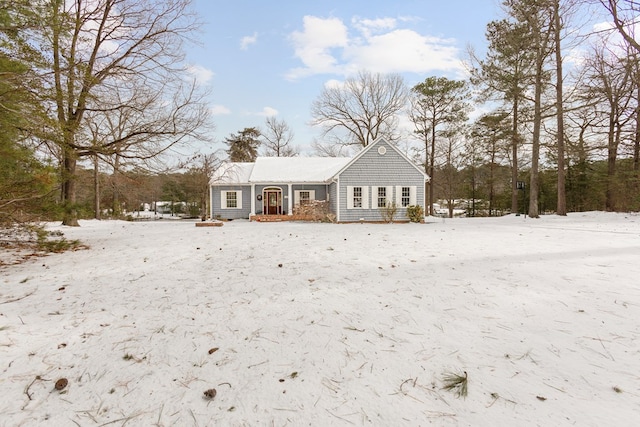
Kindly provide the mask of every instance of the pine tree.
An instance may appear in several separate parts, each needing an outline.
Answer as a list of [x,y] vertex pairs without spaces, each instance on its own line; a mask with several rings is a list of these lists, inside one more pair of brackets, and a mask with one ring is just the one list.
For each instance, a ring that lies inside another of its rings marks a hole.
[[259,139],[261,135],[260,131],[254,127],[250,127],[244,129],[237,134],[232,134],[224,141],[228,146],[227,153],[231,162],[252,162],[256,161],[258,149],[261,143]]

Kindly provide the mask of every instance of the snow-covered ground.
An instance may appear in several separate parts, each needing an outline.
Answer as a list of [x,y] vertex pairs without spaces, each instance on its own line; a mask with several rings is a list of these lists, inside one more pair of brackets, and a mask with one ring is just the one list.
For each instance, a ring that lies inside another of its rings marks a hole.
[[[192,221],[83,221],[80,228],[51,227],[91,248],[38,258],[0,269],[0,425],[100,426],[104,425],[155,426],[298,426],[302,425],[439,426],[634,426],[640,424],[640,215],[589,213],[531,219],[526,217],[433,219],[426,224],[346,224],[228,222],[222,227],[195,227]],[[443,375],[467,372],[468,394],[465,398],[443,388]],[[64,377],[69,384],[58,392],[53,384]],[[215,388],[215,398],[206,398],[204,392]]]

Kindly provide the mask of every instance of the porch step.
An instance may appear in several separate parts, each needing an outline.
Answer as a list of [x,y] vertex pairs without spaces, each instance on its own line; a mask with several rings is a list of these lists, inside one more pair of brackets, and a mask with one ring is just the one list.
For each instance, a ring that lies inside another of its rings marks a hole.
[[197,227],[218,227],[223,226],[223,222],[217,221],[213,222],[196,222],[195,225]]

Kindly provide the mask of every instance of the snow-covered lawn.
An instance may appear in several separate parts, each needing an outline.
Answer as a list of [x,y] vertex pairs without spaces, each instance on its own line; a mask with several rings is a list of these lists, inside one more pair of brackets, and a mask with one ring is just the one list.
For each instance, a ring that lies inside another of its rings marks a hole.
[[[346,224],[228,222],[222,227],[195,227],[191,221],[116,222],[83,221],[80,228],[49,227],[88,245],[90,249],[37,258],[0,270],[0,425],[100,426],[105,425],[152,426],[368,425],[373,426],[513,426],[520,425],[635,426],[640,420],[640,215],[593,213],[539,218],[433,219],[427,224]],[[467,398],[443,389],[443,376],[467,372]],[[64,377],[69,384],[59,392],[53,384]],[[204,392],[215,388],[215,398],[206,398]]]

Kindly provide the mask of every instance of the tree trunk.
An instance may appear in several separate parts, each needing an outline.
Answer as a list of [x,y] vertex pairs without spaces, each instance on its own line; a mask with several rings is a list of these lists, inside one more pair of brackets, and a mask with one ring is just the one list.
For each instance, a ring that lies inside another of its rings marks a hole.
[[[432,215],[431,208],[431,200],[430,196],[431,178],[429,181],[425,182],[424,190],[425,192],[425,215]],[[425,148],[425,152],[424,171],[427,176],[431,177],[430,170],[430,166],[429,145],[425,131],[424,142]]]
[[518,125],[519,115],[518,111],[519,105],[519,101],[516,95],[513,104],[512,140],[512,169],[511,208],[511,213],[518,213],[518,190],[517,186],[518,176],[518,146],[519,140]]
[[200,215],[201,219],[205,220],[207,217],[207,194],[208,193],[204,192],[201,194],[200,207]]
[[79,226],[76,204],[76,182],[77,178],[76,173],[77,160],[74,153],[68,150],[66,150],[64,154],[63,165],[63,173],[62,196],[64,208],[64,212],[62,224],[68,226]]
[[540,120],[540,109],[538,105],[536,105],[534,115],[538,118],[534,118],[533,140],[532,145],[532,153],[531,168],[529,190],[529,204],[528,213],[531,218],[539,218],[538,200],[539,188],[539,164],[540,142],[540,129],[541,125]]
[[607,159],[607,183],[605,207],[607,211],[615,211],[616,206],[614,186],[615,186],[616,165],[617,155],[616,132],[616,128],[615,117],[617,117],[615,105],[612,103],[609,120]]
[[529,216],[532,218],[539,218],[539,208],[538,204],[539,186],[539,168],[540,140],[542,116],[541,108],[543,63],[543,49],[540,45],[540,41],[538,39],[534,95],[534,118],[532,140],[532,150],[529,203]]
[[[494,200],[495,196],[494,192],[495,182],[495,151],[492,150],[490,162],[491,161],[489,170],[490,174],[489,179],[489,217],[493,216],[492,214],[494,206]],[[494,149],[495,150],[495,146]]]
[[556,79],[557,133],[557,192],[557,202],[556,213],[563,216],[567,216],[566,199],[565,153],[564,130],[563,86],[563,73],[561,49],[561,45],[560,28],[561,24],[559,8],[560,6],[560,0],[556,0],[554,6],[554,27],[556,70]]
[[[632,188],[633,188],[634,196],[637,199],[640,195],[640,104],[636,107],[636,125],[634,138],[633,151],[633,179],[634,177]],[[639,104],[640,102],[640,77],[637,71],[636,74],[636,83],[637,97]]]
[[118,178],[119,172],[119,155],[116,153],[113,165],[112,184],[113,193],[112,208],[112,213],[113,217],[117,218],[121,215],[122,211],[119,200],[119,187],[118,183],[119,177]]
[[98,157],[96,154],[94,157],[94,201],[95,219],[100,220],[101,218],[100,195],[99,175],[98,164]]
[[475,166],[472,166],[471,186],[472,194],[472,217],[475,217],[476,209],[475,210],[476,193],[476,189],[475,170]]
[[430,155],[429,164],[429,175],[430,179],[429,184],[429,214],[433,215],[434,192],[434,188],[435,152],[435,142],[436,130],[435,128],[436,124],[432,122],[431,149],[429,155]]

